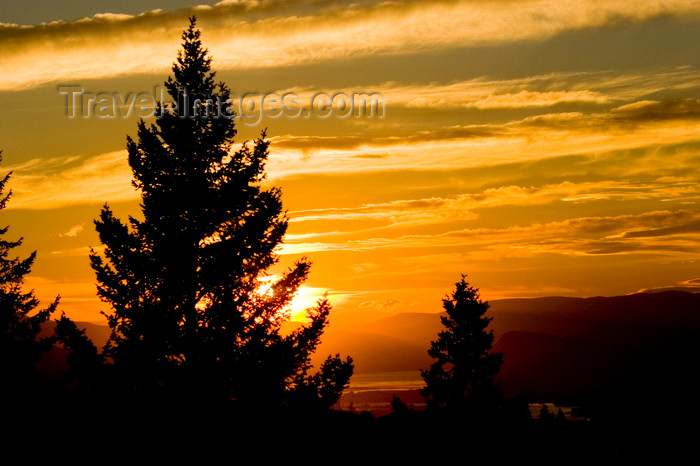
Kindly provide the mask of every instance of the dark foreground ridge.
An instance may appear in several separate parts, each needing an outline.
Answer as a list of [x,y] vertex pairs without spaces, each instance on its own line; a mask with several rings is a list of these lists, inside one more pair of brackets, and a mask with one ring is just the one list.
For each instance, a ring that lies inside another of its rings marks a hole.
[[[93,463],[107,459],[131,462],[135,459],[164,461],[190,459],[201,461],[240,458],[249,455],[270,461],[304,458],[315,464],[342,464],[350,460],[415,461],[470,463],[476,460],[494,462],[533,459],[546,463],[610,460],[671,459],[692,451],[695,440],[684,425],[667,423],[636,425],[562,421],[553,416],[545,420],[519,416],[514,412],[491,418],[471,418],[454,414],[433,414],[425,412],[399,411],[377,418],[366,412],[354,413],[333,410],[316,414],[293,412],[263,412],[226,406],[203,405],[195,407],[153,405],[145,406],[71,406],[64,404],[59,409],[54,407],[39,413],[28,410],[3,418],[13,428],[3,441],[6,456],[31,447],[37,449],[34,457],[59,458],[89,458]],[[33,434],[42,425],[48,432],[40,441]]]

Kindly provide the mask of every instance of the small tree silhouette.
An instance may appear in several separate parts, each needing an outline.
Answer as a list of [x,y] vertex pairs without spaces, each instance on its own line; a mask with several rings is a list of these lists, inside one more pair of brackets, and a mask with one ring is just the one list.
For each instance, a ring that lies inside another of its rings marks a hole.
[[403,402],[399,396],[393,395],[391,403],[392,412],[396,415],[400,416],[404,416],[412,410]]
[[[2,227],[0,231],[0,371],[3,380],[1,385],[2,395],[2,403],[9,409],[15,408],[19,400],[35,396],[39,388],[43,385],[35,369],[35,363],[52,347],[53,337],[40,338],[41,326],[48,320],[58,305],[58,298],[45,309],[37,310],[39,303],[32,290],[27,292],[22,289],[25,276],[29,273],[36,257],[36,252],[32,252],[26,259],[10,258],[10,252],[22,244],[22,239],[9,241],[2,238],[10,227]],[[11,193],[3,194],[11,173],[7,173],[0,181],[0,210],[5,208]]]
[[539,413],[539,421],[544,424],[549,424],[553,423],[555,419],[555,415],[549,411],[548,406],[544,403],[543,402]]
[[127,223],[118,220],[106,204],[95,226],[105,247],[103,256],[93,250],[90,261],[98,279],[98,295],[113,308],[107,317],[113,333],[104,353],[111,359],[124,390],[163,397],[174,396],[181,400],[234,400],[256,405],[281,406],[309,399],[329,407],[346,387],[353,369],[351,358],[329,357],[318,375],[309,374],[311,356],[329,319],[330,303],[325,297],[307,313],[309,322],[287,335],[281,334],[281,324],[290,318],[286,307],[308,275],[310,262],[301,258],[276,281],[266,281],[269,268],[278,261],[276,251],[286,231],[288,219],[282,208],[280,189],[263,187],[269,142],[264,132],[253,144],[233,150],[234,115],[228,112],[231,94],[225,83],[215,83],[208,51],[203,47],[194,16],[182,36],[182,45],[165,86],[172,100],[157,110],[155,124],[138,123],[138,141],[127,138],[128,159],[134,175],[133,184],[141,193],[142,220],[130,217]]
[[443,307],[448,315],[440,317],[445,330],[440,332],[428,352],[431,357],[437,359],[428,369],[421,372],[427,386],[422,391],[430,409],[447,409],[453,411],[469,410],[474,411],[490,407],[500,396],[499,390],[494,386],[493,378],[498,372],[503,360],[503,353],[491,351],[494,337],[492,331],[486,331],[491,319],[484,316],[490,305],[481,300],[477,289],[471,286],[466,280],[466,275],[463,275],[452,294],[443,300]]
[[559,408],[556,415],[555,421],[559,424],[563,424],[567,423],[566,417],[561,408]]

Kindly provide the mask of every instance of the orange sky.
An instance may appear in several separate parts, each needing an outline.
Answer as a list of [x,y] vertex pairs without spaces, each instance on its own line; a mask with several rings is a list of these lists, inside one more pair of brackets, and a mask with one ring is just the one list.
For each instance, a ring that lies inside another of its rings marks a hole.
[[304,104],[316,93],[379,93],[383,98],[383,116],[280,117],[238,122],[239,141],[256,137],[265,126],[272,141],[268,181],[281,187],[291,221],[282,253],[283,266],[304,253],[315,263],[298,303],[307,304],[327,290],[335,306],[333,319],[366,320],[399,312],[438,312],[441,299],[464,272],[486,299],[552,295],[586,296],[624,294],[643,289],[688,284],[700,276],[700,218],[698,176],[700,157],[700,5],[695,1],[526,1],[522,0],[405,2],[284,1],[278,2],[227,1],[188,7],[186,2],[122,2],[119,7],[103,0],[58,11],[39,0],[0,12],[0,148],[3,152],[2,173],[12,170],[12,199],[1,215],[9,235],[24,236],[23,254],[38,249],[38,257],[28,283],[45,302],[61,293],[63,310],[77,320],[104,323],[86,252],[100,244],[92,226],[102,204],[107,201],[121,217],[138,214],[138,193],[131,188],[125,148],[126,135],[135,135],[137,118],[68,117],[61,86],[74,85],[91,92],[115,95],[154,91],[167,77],[189,15],[195,14],[218,75],[236,94],[295,93]]

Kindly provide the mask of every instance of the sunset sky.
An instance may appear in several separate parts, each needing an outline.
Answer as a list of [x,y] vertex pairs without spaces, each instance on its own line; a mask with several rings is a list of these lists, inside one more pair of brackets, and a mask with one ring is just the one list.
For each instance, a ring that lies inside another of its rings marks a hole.
[[488,300],[510,297],[619,295],[654,288],[700,285],[700,3],[696,0],[564,0],[422,1],[320,0],[199,2],[195,7],[185,0],[89,1],[32,0],[0,3],[0,173],[14,171],[9,186],[14,195],[1,215],[0,226],[11,225],[6,238],[25,237],[20,256],[39,251],[27,284],[46,303],[60,293],[61,309],[76,320],[105,323],[87,253],[100,245],[92,222],[107,201],[119,216],[138,215],[139,193],[133,189],[126,154],[126,135],[136,136],[137,114],[107,118],[67,115],[65,85],[119,97],[157,91],[169,74],[190,15],[195,15],[218,76],[237,94],[295,93],[305,105],[315,93],[379,93],[383,98],[383,115],[269,117],[256,121],[237,120],[238,142],[255,138],[265,127],[272,142],[267,181],[281,188],[290,223],[281,258],[282,267],[304,254],[314,263],[300,298],[313,298],[327,291],[333,302],[335,319],[361,321],[402,312],[435,312],[463,272]]

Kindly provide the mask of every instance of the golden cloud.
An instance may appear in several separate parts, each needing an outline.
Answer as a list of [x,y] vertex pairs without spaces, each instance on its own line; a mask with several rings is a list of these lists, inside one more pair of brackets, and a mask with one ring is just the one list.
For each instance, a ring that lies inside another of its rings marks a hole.
[[[461,247],[465,246],[492,249],[502,254],[515,252],[519,255],[550,253],[573,255],[587,255],[643,253],[668,254],[678,253],[700,255],[700,229],[696,228],[700,221],[700,210],[679,210],[675,211],[655,211],[634,215],[625,215],[605,217],[584,217],[544,223],[535,223],[525,226],[514,226],[506,228],[475,228],[451,231],[430,235],[410,235],[393,238],[372,238],[336,243],[308,243],[284,244],[281,250],[281,254],[293,254],[339,250],[370,250],[382,248],[449,247]],[[654,231],[665,230],[659,235],[651,234],[628,237],[626,233],[639,230]],[[655,236],[667,236],[659,241]],[[677,238],[670,237],[678,234]]]
[[[18,165],[7,167],[7,171],[13,171],[12,185],[13,199],[7,209],[41,209],[54,208],[77,204],[128,201],[138,199],[139,194],[131,185],[132,174],[127,162],[127,155],[125,150],[87,158],[79,157],[69,157],[49,159],[34,159]],[[72,230],[64,234],[69,236],[73,233],[77,235],[78,231]]]
[[187,17],[194,14],[199,17],[207,45],[215,56],[217,69],[233,69],[275,67],[383,53],[399,54],[446,48],[546,39],[568,30],[602,26],[625,19],[636,21],[667,15],[683,18],[700,15],[700,6],[695,0],[642,0],[638,2],[589,0],[572,3],[531,0],[485,2],[470,1],[396,2],[356,3],[349,5],[328,0],[316,2],[223,2],[212,7],[193,7],[170,12],[156,10],[135,16],[102,14],[72,22],[57,22],[32,26],[0,25],[0,43],[4,52],[0,63],[0,89],[23,89],[49,82],[70,81],[138,73],[161,73],[169,68]]

